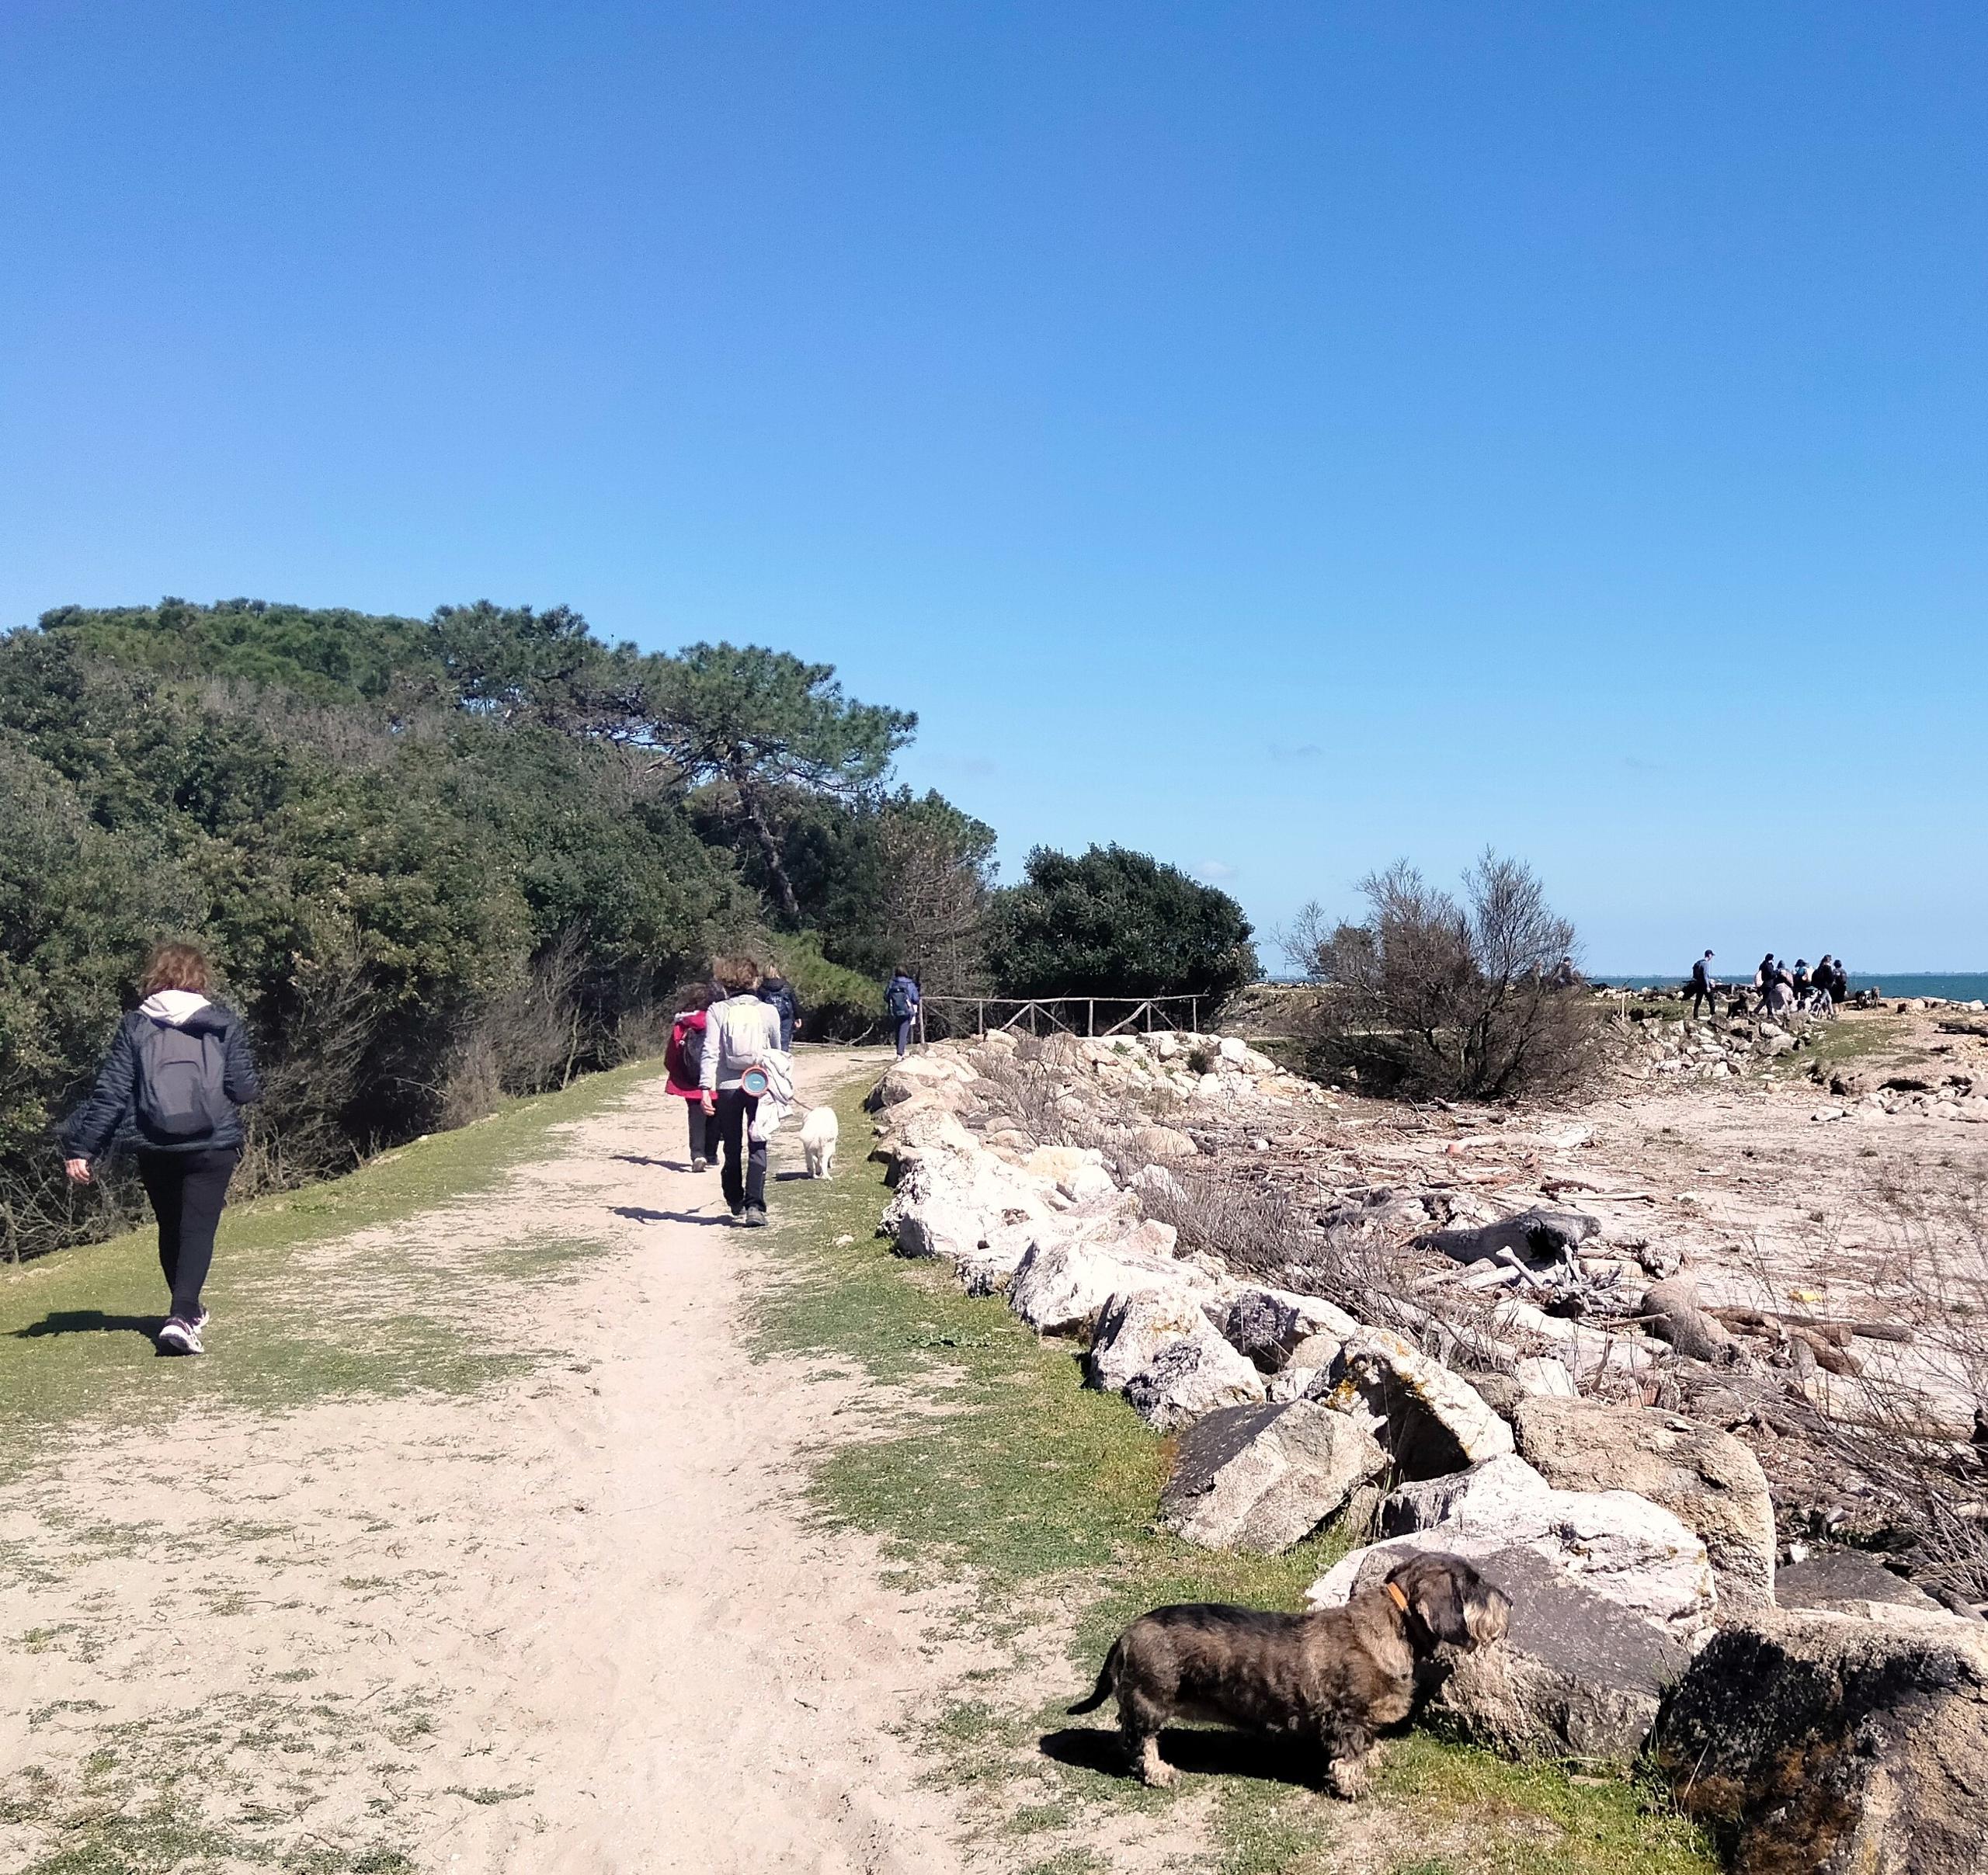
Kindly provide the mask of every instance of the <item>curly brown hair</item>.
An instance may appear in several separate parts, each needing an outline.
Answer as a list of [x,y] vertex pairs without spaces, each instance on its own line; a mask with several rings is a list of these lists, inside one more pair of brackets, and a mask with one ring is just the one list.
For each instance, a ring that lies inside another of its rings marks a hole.
[[137,982],[141,995],[149,996],[163,990],[173,989],[204,995],[209,991],[210,980],[209,963],[200,950],[190,943],[168,940],[155,945],[150,952]]
[[744,995],[755,988],[761,979],[761,968],[757,960],[752,957],[740,956],[718,957],[713,964],[713,978],[732,995]]

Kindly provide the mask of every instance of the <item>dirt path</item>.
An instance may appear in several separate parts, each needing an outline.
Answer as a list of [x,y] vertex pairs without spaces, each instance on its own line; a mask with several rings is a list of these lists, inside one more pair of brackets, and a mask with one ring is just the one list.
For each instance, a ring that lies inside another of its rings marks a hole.
[[[220,1413],[155,1434],[107,1433],[62,1456],[0,1509],[0,1551],[19,1565],[0,1622],[0,1768],[47,1800],[0,1806],[0,1866],[33,1866],[94,1803],[120,1804],[158,1866],[182,1836],[201,1868],[247,1867],[258,1845],[290,1866],[336,1870],[946,1871],[958,1866],[950,1804],[927,1789],[900,1728],[932,1696],[932,1613],[881,1585],[878,1556],[862,1540],[809,1529],[797,1502],[800,1459],[849,1394],[793,1363],[755,1363],[742,1346],[742,1305],[763,1240],[729,1226],[716,1182],[681,1165],[683,1109],[650,1081],[613,1109],[555,1134],[555,1155],[514,1172],[492,1193],[325,1245],[320,1266],[361,1283],[384,1244],[447,1269],[466,1246],[584,1241],[605,1246],[549,1283],[492,1283],[463,1300],[501,1345],[563,1349],[561,1358],[470,1398],[340,1401],[275,1418]],[[804,1092],[850,1071],[846,1060],[815,1056],[802,1067]],[[773,1148],[776,1172],[798,1164],[792,1128]],[[210,1359],[228,1359],[224,1320]]]

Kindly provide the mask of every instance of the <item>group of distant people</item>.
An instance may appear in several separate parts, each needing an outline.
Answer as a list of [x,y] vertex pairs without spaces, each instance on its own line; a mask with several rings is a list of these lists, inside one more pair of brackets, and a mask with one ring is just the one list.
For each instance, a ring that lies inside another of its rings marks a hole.
[[[210,1315],[202,1299],[226,1194],[245,1144],[242,1109],[262,1097],[255,1066],[241,1017],[211,998],[213,970],[198,947],[176,941],[154,946],[137,980],[138,1004],[122,1019],[90,1093],[59,1132],[67,1177],[78,1186],[92,1182],[95,1165],[116,1147],[130,1146],[158,1227],[159,1261],[169,1290],[170,1313],[157,1335],[162,1352],[199,1356]],[[743,957],[723,958],[674,1017],[665,1059],[666,1091],[686,1102],[691,1169],[701,1173],[721,1161],[721,1189],[734,1220],[749,1227],[765,1225],[768,1142],[794,1101],[791,1052],[802,1023],[795,992],[777,970]],[[901,1057],[917,1033],[922,997],[916,977],[900,967],[885,988],[884,1006]],[[822,1136],[832,1146],[832,1114]]]
[[[1791,966],[1771,952],[1765,955],[1753,974],[1752,988],[1757,999],[1753,1012],[1772,1016],[1795,1012],[1830,1016],[1850,995],[1847,973],[1840,960],[1826,953],[1812,968],[1802,958]],[[1717,1012],[1716,991],[1722,987],[1712,972],[1715,953],[1709,949],[1694,964],[1686,991],[1694,1020],[1705,1007]]]

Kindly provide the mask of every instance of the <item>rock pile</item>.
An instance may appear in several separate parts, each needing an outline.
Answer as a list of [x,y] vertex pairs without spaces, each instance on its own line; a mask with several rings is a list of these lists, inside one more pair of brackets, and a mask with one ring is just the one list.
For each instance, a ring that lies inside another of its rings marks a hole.
[[[1333,1521],[1368,1539],[1312,1585],[1314,1605],[1334,1605],[1380,1577],[1406,1551],[1439,1549],[1469,1556],[1514,1602],[1507,1643],[1451,1662],[1435,1704],[1461,1731],[1497,1746],[1621,1760],[1644,1748],[1672,1686],[1716,1687],[1702,1663],[1722,1623],[1776,1620],[1774,1517],[1759,1461],[1736,1437],[1667,1411],[1573,1398],[1585,1334],[1651,1358],[1633,1326],[1608,1332],[1545,1312],[1531,1279],[1552,1272],[1598,1294],[1606,1277],[1646,1318],[1667,1289],[1632,1259],[1590,1257],[1594,1220],[1545,1208],[1507,1219],[1416,1214],[1457,1284],[1527,1278],[1475,1339],[1444,1332],[1412,1298],[1399,1298],[1387,1321],[1364,1320],[1337,1300],[1239,1276],[1209,1252],[1185,1248],[1167,1215],[1212,1128],[1229,1141],[1322,1095],[1235,1038],[1168,1035],[1041,1043],[1001,1036],[938,1047],[889,1071],[872,1099],[893,1194],[881,1227],[902,1255],[944,1260],[971,1293],[1001,1296],[1020,1320],[1081,1348],[1087,1383],[1121,1394],[1148,1424],[1180,1437],[1159,1520],[1188,1543],[1276,1553]],[[1430,1349],[1503,1349],[1505,1373],[1466,1377]],[[1362,1217],[1395,1198],[1347,1198]],[[1426,1321],[1420,1345],[1398,1331]],[[1517,1354],[1499,1335],[1532,1338]]]

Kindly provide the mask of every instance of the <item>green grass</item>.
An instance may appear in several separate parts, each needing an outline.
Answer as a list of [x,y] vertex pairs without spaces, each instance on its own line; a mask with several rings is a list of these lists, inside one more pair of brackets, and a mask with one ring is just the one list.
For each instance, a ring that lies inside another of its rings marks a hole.
[[1083,1388],[1072,1347],[1038,1342],[997,1300],[964,1297],[946,1269],[898,1259],[873,1234],[884,1198],[880,1169],[860,1157],[869,1123],[853,1088],[838,1102],[846,1153],[832,1182],[784,1186],[772,1248],[779,1273],[755,1311],[758,1351],[808,1357],[826,1372],[860,1373],[873,1384],[842,1411],[858,1420],[850,1439],[831,1430],[812,1464],[808,1488],[819,1517],[880,1536],[907,1584],[971,1582],[974,1628],[1008,1637],[1019,1661],[1028,1634],[1050,1622],[1068,1647],[1068,1674],[1048,1699],[1013,1698],[1018,1673],[985,1672],[922,1727],[940,1786],[973,1793],[984,1828],[1023,1843],[1066,1834],[1026,1866],[1085,1875],[1110,1867],[1088,1845],[1131,1823],[1159,1827],[1174,1806],[1213,1789],[1209,1840],[1185,1863],[1227,1875],[1319,1875],[1347,1866],[1419,1875],[1700,1875],[1715,1868],[1702,1837],[1641,1786],[1578,1777],[1556,1765],[1516,1765],[1418,1733],[1389,1745],[1372,1805],[1338,1806],[1308,1786],[1302,1765],[1285,1778],[1204,1773],[1163,1793],[1104,1773],[1061,1709],[1087,1688],[1109,1638],[1137,1612],[1166,1601],[1214,1599],[1290,1608],[1343,1547],[1329,1533],[1274,1559],[1197,1551],[1159,1532],[1153,1519],[1170,1452],[1119,1399]]
[[144,1230],[0,1273],[0,1482],[32,1464],[45,1439],[87,1422],[147,1420],[187,1405],[278,1410],[333,1394],[464,1392],[521,1367],[530,1357],[486,1349],[467,1325],[477,1278],[557,1279],[593,1246],[577,1242],[452,1245],[448,1258],[412,1259],[387,1243],[360,1257],[327,1260],[323,1246],[358,1231],[381,1228],[493,1186],[509,1168],[544,1151],[550,1129],[600,1111],[657,1069],[645,1063],[588,1078],[557,1094],[510,1102],[489,1119],[397,1149],[342,1180],[231,1207],[224,1217],[207,1298],[215,1318],[207,1359],[160,1359],[151,1340],[165,1302],[152,1232]]

